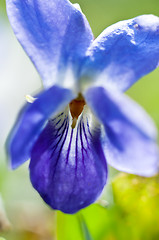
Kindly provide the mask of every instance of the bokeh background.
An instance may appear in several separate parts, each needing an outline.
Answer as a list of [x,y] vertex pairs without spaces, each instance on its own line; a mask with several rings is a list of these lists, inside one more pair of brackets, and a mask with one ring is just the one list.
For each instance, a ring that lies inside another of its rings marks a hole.
[[[7,18],[4,0],[0,0],[0,240],[4,239],[9,240],[94,240],[155,240],[159,240],[159,177],[145,178],[118,172],[113,169],[110,169],[108,184],[98,202],[74,215],[68,215],[53,211],[42,201],[37,192],[36,193],[29,182],[28,162],[15,171],[11,171],[8,167],[7,157],[4,146],[9,132],[17,116],[19,110],[25,102],[25,94],[35,95],[42,87],[39,77],[33,66],[16,40],[13,34]],[[138,15],[151,13],[159,16],[159,1],[157,0],[87,0],[77,0],[90,23],[96,37],[108,26],[118,21],[131,18]],[[157,70],[143,78],[132,87],[127,93],[129,95],[144,107],[154,120],[159,130],[159,69],[155,69]]]

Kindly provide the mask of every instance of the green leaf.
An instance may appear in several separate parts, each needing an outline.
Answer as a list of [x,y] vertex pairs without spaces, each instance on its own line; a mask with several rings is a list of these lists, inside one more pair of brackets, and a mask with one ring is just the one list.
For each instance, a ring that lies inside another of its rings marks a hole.
[[1,14],[0,15],[4,15],[2,14],[6,13],[5,4],[5,0],[0,0],[1,1],[0,6],[0,12]]
[[83,215],[82,215],[80,212],[77,216],[79,220],[79,223],[81,227],[81,231],[84,239],[87,240],[93,240],[93,239],[89,231],[84,219]]
[[123,174],[119,174],[119,176],[114,180],[113,184],[114,196],[116,204],[120,207],[127,222],[130,226],[134,226],[133,233],[136,237],[135,239],[139,239],[148,240],[150,239],[157,240],[159,235],[159,220],[158,222],[159,216],[159,176],[157,176],[150,178],[139,177],[134,175]]
[[71,215],[65,214],[61,212],[58,211],[57,214],[57,240],[84,240],[82,235],[81,228],[79,224],[78,218],[77,217],[75,213],[75,215]]

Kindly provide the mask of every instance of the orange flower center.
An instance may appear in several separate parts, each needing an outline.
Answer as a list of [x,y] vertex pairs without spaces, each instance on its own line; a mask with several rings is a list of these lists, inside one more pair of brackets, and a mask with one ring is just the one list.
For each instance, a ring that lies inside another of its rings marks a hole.
[[86,104],[84,99],[82,95],[80,93],[77,98],[73,100],[69,103],[70,112],[72,117],[72,123],[71,127],[74,128],[75,128],[76,124],[78,118],[82,112],[85,104]]

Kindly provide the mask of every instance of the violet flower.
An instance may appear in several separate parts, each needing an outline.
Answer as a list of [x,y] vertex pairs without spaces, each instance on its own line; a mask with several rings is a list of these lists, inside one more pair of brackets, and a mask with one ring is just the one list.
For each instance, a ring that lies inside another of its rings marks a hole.
[[152,176],[158,172],[158,149],[156,143],[156,130],[150,118],[141,107],[122,93],[143,76],[156,68],[159,62],[159,18],[152,15],[145,15],[117,23],[105,29],[99,37],[94,40],[91,29],[83,13],[73,4],[66,0],[6,0],[8,16],[16,36],[38,71],[44,84],[44,90],[31,103],[27,103],[21,112],[10,136],[8,150],[12,169],[16,168],[30,158],[30,176],[33,187],[37,190],[46,203],[54,209],[60,210],[66,213],[74,213],[94,202],[100,195],[107,181],[107,163],[119,170],[144,176]]

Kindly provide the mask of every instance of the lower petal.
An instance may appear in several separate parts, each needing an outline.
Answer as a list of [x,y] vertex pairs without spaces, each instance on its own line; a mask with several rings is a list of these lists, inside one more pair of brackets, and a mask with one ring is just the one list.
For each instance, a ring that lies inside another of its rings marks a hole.
[[85,107],[83,115],[79,117],[78,121],[74,129],[71,128],[70,116],[67,109],[54,119],[50,120],[37,141],[32,151],[30,166],[30,173],[31,181],[34,187],[39,193],[47,204],[49,204],[53,209],[57,209],[67,213],[74,213],[94,202],[101,193],[106,182],[107,174],[107,170],[106,161],[102,149],[100,141],[100,127],[96,125],[93,127],[93,116],[89,114],[85,114]]
[[103,88],[97,87],[95,88],[91,88],[86,92],[85,97],[86,100],[89,105],[94,113],[103,124],[104,133],[103,140],[103,149],[108,163],[118,170],[143,176],[152,176],[158,172],[158,155],[157,138],[156,134],[157,132],[151,119],[141,107],[127,97],[117,92],[110,93]]

